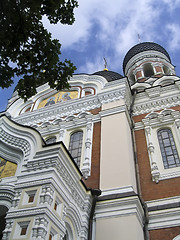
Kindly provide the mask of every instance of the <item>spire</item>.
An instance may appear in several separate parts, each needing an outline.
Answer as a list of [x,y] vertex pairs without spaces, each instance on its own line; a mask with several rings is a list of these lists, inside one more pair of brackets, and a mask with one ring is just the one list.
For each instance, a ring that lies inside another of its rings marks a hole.
[[138,40],[140,44],[141,42],[141,38],[139,33],[137,34],[138,36]]
[[107,61],[105,57],[104,58],[104,63],[105,61],[104,66],[104,71],[108,71],[107,65]]

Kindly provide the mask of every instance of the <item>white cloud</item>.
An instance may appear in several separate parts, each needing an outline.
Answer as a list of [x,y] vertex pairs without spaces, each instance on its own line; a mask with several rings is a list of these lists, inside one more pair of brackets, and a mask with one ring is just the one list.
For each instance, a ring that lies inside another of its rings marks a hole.
[[[180,0],[161,0],[157,2],[157,0],[120,0],[122,1],[114,0],[79,0],[79,6],[75,11],[76,22],[71,26],[63,25],[59,24],[55,25],[49,25],[46,19],[44,21],[45,26],[52,32],[54,38],[59,39],[64,49],[72,49],[81,52],[86,48],[91,46],[88,46],[90,38],[94,37],[94,41],[98,41],[98,46],[102,46],[96,53],[95,59],[91,60],[88,59],[80,69],[89,72],[96,71],[102,64],[104,56],[107,57],[111,65],[121,68],[122,61],[125,54],[129,49],[129,48],[138,43],[138,33],[140,36],[142,41],[153,41],[157,42],[164,40],[165,31],[170,31],[171,35],[170,44],[171,49],[177,47],[179,43],[179,26],[171,23],[165,28],[161,18],[164,10],[165,9],[173,11],[176,7],[180,6]],[[111,51],[111,57],[103,54],[110,51]],[[162,31],[164,26],[164,33],[159,34],[160,30]],[[99,29],[94,34],[94,28]],[[167,38],[165,42],[169,42]]]
[[86,61],[85,64],[78,69],[78,72],[85,73],[92,73],[103,70],[104,66],[103,65],[103,56],[99,55],[97,55],[93,61]]
[[162,0],[162,2],[164,2],[167,6],[168,4],[167,10],[172,11],[176,8],[180,6],[180,0]]
[[75,11],[75,15],[76,19],[75,23],[71,26],[58,24],[56,25],[50,25],[47,19],[43,20],[44,24],[52,33],[54,38],[58,38],[64,47],[69,47],[75,43],[80,42],[86,42],[90,35],[93,24],[97,24],[100,28],[99,35],[100,39],[105,41],[115,37],[121,33],[125,31],[128,35],[132,36],[134,32],[142,32],[142,26],[146,24],[152,23],[152,19],[155,15],[156,11],[152,9],[151,2],[155,1],[143,0],[139,0],[135,1],[129,0],[123,0],[119,1],[115,0],[108,1],[110,0],[79,0],[79,7]]
[[170,25],[169,23],[166,27],[168,31],[168,36],[169,36],[168,40],[169,48],[174,51],[174,50],[179,49],[180,43],[180,26],[178,24],[172,23]]

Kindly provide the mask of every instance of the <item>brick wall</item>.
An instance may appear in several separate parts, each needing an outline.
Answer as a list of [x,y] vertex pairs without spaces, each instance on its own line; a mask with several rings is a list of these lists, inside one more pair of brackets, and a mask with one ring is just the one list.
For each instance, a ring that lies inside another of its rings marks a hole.
[[180,234],[180,227],[172,227],[170,228],[166,228],[162,229],[152,230],[150,232],[150,240],[171,240],[176,237],[176,236]]
[[100,168],[100,150],[101,132],[101,123],[99,122],[94,124],[93,133],[93,137],[92,154],[91,172],[91,176],[86,180],[84,180],[85,183],[87,187],[91,188],[95,188],[98,189],[99,187]]

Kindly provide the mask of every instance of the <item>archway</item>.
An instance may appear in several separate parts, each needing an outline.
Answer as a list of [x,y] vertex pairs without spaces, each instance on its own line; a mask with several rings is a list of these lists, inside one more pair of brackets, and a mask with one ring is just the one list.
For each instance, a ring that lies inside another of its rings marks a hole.
[[7,211],[8,211],[8,208],[2,205],[0,205],[0,224],[1,222],[0,227],[0,240],[1,240],[3,236],[3,232],[5,228],[6,223],[6,219],[5,219]]

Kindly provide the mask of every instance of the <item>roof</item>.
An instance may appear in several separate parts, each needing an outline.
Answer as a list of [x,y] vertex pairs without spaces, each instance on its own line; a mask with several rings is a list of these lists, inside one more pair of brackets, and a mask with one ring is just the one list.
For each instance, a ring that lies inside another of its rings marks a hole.
[[168,53],[163,47],[156,43],[150,42],[142,42],[144,43],[140,43],[134,46],[129,50],[125,56],[123,63],[123,70],[125,73],[125,68],[129,60],[134,56],[139,53],[146,51],[157,51],[163,53],[170,61],[171,63],[171,61],[170,57]]
[[98,75],[103,77],[109,82],[123,78],[124,78],[122,75],[116,72],[105,70],[101,71],[99,71],[92,74],[93,75]]

